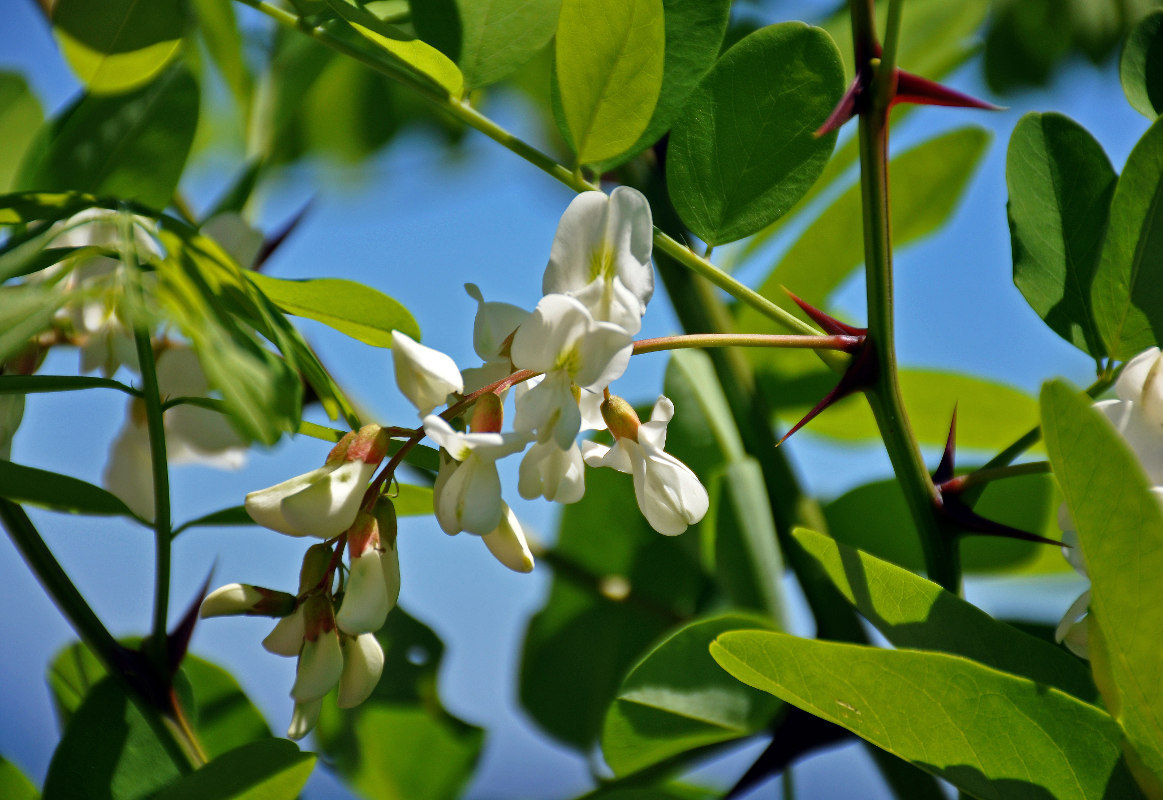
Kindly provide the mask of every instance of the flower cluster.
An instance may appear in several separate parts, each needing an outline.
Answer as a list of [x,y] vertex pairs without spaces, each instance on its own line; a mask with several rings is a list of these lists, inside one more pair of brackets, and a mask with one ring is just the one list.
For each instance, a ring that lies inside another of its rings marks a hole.
[[[1152,485],[1152,491],[1163,504],[1163,355],[1157,346],[1139,354],[1125,365],[1115,385],[1117,399],[1099,401],[1093,405],[1109,419],[1134,453]],[[1086,590],[1071,606],[1057,627],[1055,639],[1083,658],[1089,657],[1087,623],[1086,618],[1090,602],[1090,590]],[[1074,524],[1065,502],[1059,509],[1059,526],[1063,531],[1064,555],[1075,570],[1084,577],[1089,577]]]
[[[257,523],[278,532],[327,540],[308,549],[296,596],[234,584],[208,596],[202,614],[263,614],[283,617],[263,645],[273,652],[299,658],[293,696],[296,706],[289,736],[301,737],[314,725],[323,696],[338,684],[340,706],[357,705],[373,690],[384,656],[374,635],[397,600],[400,584],[394,513],[382,489],[405,454],[426,435],[441,451],[433,488],[434,514],[442,530],[451,535],[464,531],[477,535],[501,564],[519,573],[533,570],[533,555],[517,517],[503,499],[497,460],[524,451],[517,488],[522,497],[573,503],[584,495],[584,465],[609,467],[631,474],[639,507],[650,525],[662,534],[677,535],[704,517],[709,495],[690,469],[664,451],[667,425],[675,410],[669,399],[660,396],[649,421],[643,424],[627,402],[609,392],[609,384],[625,372],[653,287],[651,213],[646,199],[634,189],[618,188],[609,196],[597,191],[580,194],[561,218],[543,281],[543,296],[531,313],[507,303],[486,302],[476,285],[465,286],[478,305],[473,340],[481,365],[462,372],[451,358],[396,330],[391,338],[396,382],[401,392],[415,407],[423,423],[416,430],[392,429],[404,441],[380,475],[374,476],[388,449],[389,431],[373,424],[343,438],[320,468],[247,496],[246,509]],[[613,446],[587,441],[579,447],[580,432],[608,429]],[[513,429],[504,430],[506,396],[514,386]]]

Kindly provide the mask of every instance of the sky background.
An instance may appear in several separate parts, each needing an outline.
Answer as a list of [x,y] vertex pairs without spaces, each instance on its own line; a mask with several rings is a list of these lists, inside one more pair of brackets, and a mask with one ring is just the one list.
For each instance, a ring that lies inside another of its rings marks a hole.
[[[465,281],[477,282],[486,298],[533,307],[558,219],[573,193],[471,130],[457,159],[419,133],[409,133],[360,169],[312,167],[293,171],[264,191],[257,222],[270,231],[311,200],[310,215],[266,268],[277,277],[343,276],[379,288],[411,308],[429,345],[447,352],[463,367],[475,363],[470,334],[476,304],[460,288]],[[955,125],[975,124],[993,131],[990,147],[950,225],[897,255],[897,338],[902,363],[975,373],[1035,394],[1043,380],[1061,375],[1084,387],[1092,379],[1094,363],[1047,330],[1012,284],[1004,173],[1006,142],[1019,117],[1030,110],[1057,110],[1074,118],[1096,135],[1118,170],[1148,122],[1125,103],[1114,68],[1075,63],[1060,71],[1052,87],[1001,98],[1003,112],[921,109],[893,134],[894,152]],[[586,763],[543,738],[516,704],[514,683],[524,622],[542,604],[551,576],[546,568],[521,576],[503,569],[472,536],[445,537],[431,519],[401,521],[402,607],[437,631],[447,645],[441,680],[441,696],[452,713],[490,730],[485,753],[468,797],[566,797],[586,788]],[[45,665],[74,636],[6,538],[0,540],[0,753],[41,783],[58,735],[44,678]],[[138,635],[148,628],[152,603],[152,533],[121,522],[36,512],[32,514],[59,559],[115,635]],[[117,392],[33,396],[13,449],[13,460],[99,482],[109,444],[123,420],[127,401]],[[190,530],[175,542],[172,606],[177,615],[212,569],[216,584],[239,581],[277,587],[294,585],[304,543],[254,528]],[[270,655],[259,647],[270,620],[226,618],[199,625],[191,650],[231,669],[278,733],[287,727],[295,661]],[[226,473],[198,467],[174,468],[175,521],[240,502],[242,493],[273,484],[321,464],[327,446],[306,438],[253,454],[242,472]],[[395,394],[390,355],[307,321],[301,326],[340,382],[380,423],[414,425],[414,409]],[[0,0],[6,24],[0,27],[0,68],[23,73],[50,112],[64,106],[78,89],[31,2]],[[788,449],[809,490],[826,498],[890,472],[879,445],[839,446],[811,436],[810,430]],[[1055,621],[1083,587],[1078,578],[971,580],[967,596],[992,611]],[[794,771],[804,797],[848,796],[856,784],[864,797],[879,798],[860,748],[848,747],[810,759]],[[236,164],[230,154],[202,153],[186,186],[197,208],[215,196]],[[616,391],[635,400],[652,400],[660,390],[665,355],[636,357]],[[556,511],[550,504],[518,500],[515,460],[501,473],[507,497],[536,536],[551,540]],[[535,145],[541,136],[519,97],[502,92],[490,96],[485,112]],[[643,337],[674,333],[677,327],[660,290],[644,319]],[[755,757],[757,746],[708,770],[707,781],[726,786]],[[857,322],[863,315],[863,287],[856,279],[840,293],[835,304]],[[975,60],[948,81],[955,87],[989,99]],[[76,371],[76,352],[64,350],[51,355],[41,372],[65,375]],[[345,796],[321,769],[305,793],[308,799]],[[775,259],[740,276],[755,283]],[[782,796],[771,786],[761,796]]]

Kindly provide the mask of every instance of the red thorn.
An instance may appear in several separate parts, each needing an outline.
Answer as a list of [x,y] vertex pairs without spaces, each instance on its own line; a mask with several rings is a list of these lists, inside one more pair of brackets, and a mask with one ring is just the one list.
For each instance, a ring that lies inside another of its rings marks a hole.
[[869,386],[876,377],[876,360],[875,351],[864,339],[860,348],[834,388],[830,391],[800,420],[778,441],[777,446],[781,445],[792,435],[827,408],[846,397]]
[[932,477],[933,483],[939,487],[945,486],[954,476],[956,416],[956,405],[952,417],[948,436],[941,460]]
[[173,630],[168,636],[166,644],[170,670],[175,675],[186,654],[191,637],[198,618],[199,609],[208,592],[213,571],[210,572],[195,598]]
[[823,124],[813,132],[813,138],[819,138],[841,127],[857,115],[860,101],[866,88],[865,70],[861,70],[853,80]]
[[979,99],[908,72],[897,69],[897,86],[891,104],[904,103],[939,106],[975,108],[987,110],[1004,110],[1004,108]]
[[939,508],[945,517],[966,531],[976,534],[1015,539],[1056,546],[1063,546],[1062,542],[1033,534],[1026,531],[985,518],[975,513],[954,494],[947,492],[939,492],[940,501],[938,503]]
[[867,328],[859,328],[845,324],[811,305],[797,296],[785,287],[781,287],[802,310],[827,333],[834,335],[843,335],[863,337],[867,332]]

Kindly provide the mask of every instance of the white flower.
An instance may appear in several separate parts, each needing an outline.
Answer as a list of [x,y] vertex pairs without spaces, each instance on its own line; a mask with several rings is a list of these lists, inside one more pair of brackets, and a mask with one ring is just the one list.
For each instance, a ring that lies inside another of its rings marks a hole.
[[264,594],[253,586],[236,583],[232,583],[220,587],[207,595],[200,606],[200,617],[205,618],[230,615],[247,614],[264,599]]
[[580,449],[574,441],[567,450],[560,449],[555,441],[542,443],[535,443],[523,457],[519,470],[518,491],[523,498],[528,499],[544,496],[547,500],[567,504],[577,502],[584,494],[584,466]]
[[367,512],[359,514],[347,534],[347,545],[350,558],[350,567],[344,595],[336,620],[341,630],[348,634],[361,634],[375,632],[382,627],[388,614],[397,601],[400,587],[398,557],[395,547],[393,530],[391,544],[387,544],[381,536],[379,520]]
[[322,706],[322,697],[311,701],[295,703],[292,719],[287,732],[288,739],[296,740],[302,739],[316,725]]
[[485,302],[478,287],[471,283],[465,285],[466,292],[479,304],[474,323],[473,341],[475,353],[485,362],[482,366],[463,370],[464,391],[471,392],[507,377],[512,371],[507,352],[503,354],[507,340],[528,317],[530,312],[511,304],[499,302]]
[[1116,394],[1120,400],[1135,403],[1156,427],[1163,429],[1163,358],[1158,347],[1152,347],[1136,356],[1125,365],[1115,385]]
[[337,704],[339,708],[352,708],[364,702],[371,694],[378,682],[384,666],[384,656],[382,648],[375,636],[370,633],[364,633],[356,637],[343,639],[343,669],[339,679],[339,686]]
[[339,636],[329,599],[319,593],[307,599],[303,606],[305,632],[297,666],[296,679],[290,694],[299,703],[315,700],[323,697],[339,682],[343,669],[343,655]]
[[575,386],[596,391],[603,389],[626,370],[632,351],[631,335],[616,324],[596,321],[580,300],[560,294],[550,294],[542,298],[532,315],[517,331],[512,345],[512,359],[517,367],[546,373],[542,381],[518,398],[514,425],[517,430],[535,433],[539,443],[554,439],[562,450],[568,449],[582,427]]
[[491,533],[500,523],[503,515],[500,481],[495,462],[500,458],[523,449],[528,438],[519,433],[463,433],[455,431],[444,419],[436,415],[430,415],[424,419],[424,429],[428,436],[448,453],[454,463],[443,463],[434,486],[434,506],[438,522],[446,533],[454,534],[462,530],[481,535]]
[[543,281],[543,294],[564,293],[576,297],[584,303],[596,319],[617,324],[631,334],[638,333],[645,307],[653,293],[653,272],[651,257],[653,231],[650,207],[645,197],[635,189],[620,186],[609,196],[597,191],[581,193],[574,198],[560,220]]
[[[163,416],[167,459],[171,464],[196,463],[223,469],[239,469],[246,461],[246,444],[230,425],[227,416],[210,409],[184,404],[168,409]],[[154,487],[150,446],[146,415],[142,401],[135,399],[130,402],[126,421],[113,443],[103,476],[104,485],[125,502],[128,507],[146,520],[154,517]],[[158,387],[163,399],[209,396],[210,388],[197,356],[191,348],[184,346],[168,346],[158,354],[156,364]]]
[[352,525],[362,502],[364,491],[386,451],[388,438],[379,425],[367,425],[357,433],[348,433],[330,453],[324,466],[265,489],[246,495],[245,508],[255,522],[267,528],[294,536],[314,536],[326,539],[344,532]]
[[531,572],[534,566],[534,560],[518,519],[508,505],[503,503],[502,520],[495,530],[481,537],[488,548],[501,564],[514,571],[524,573]]
[[[638,424],[632,409],[621,400],[622,408],[616,411],[623,417],[614,421],[606,414],[617,443],[612,448],[593,442],[583,443],[584,462],[594,467],[605,466],[632,474],[637,502],[645,518],[655,530],[666,535],[677,535],[702,519],[709,507],[708,493],[690,468],[664,451],[667,424],[673,415],[673,403],[663,395],[655,403],[649,423]],[[603,410],[610,405],[608,400]]]
[[396,382],[400,390],[418,410],[421,417],[429,415],[438,406],[443,405],[449,394],[464,392],[464,386],[460,372],[455,363],[449,356],[434,349],[421,345],[399,331],[392,331],[392,348]]

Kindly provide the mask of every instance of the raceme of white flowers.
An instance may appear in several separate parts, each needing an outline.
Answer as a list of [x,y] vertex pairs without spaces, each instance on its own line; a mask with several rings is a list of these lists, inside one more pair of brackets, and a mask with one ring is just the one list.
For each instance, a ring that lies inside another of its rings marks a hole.
[[[503,499],[497,460],[524,451],[517,488],[522,497],[573,503],[584,495],[584,463],[629,472],[643,517],[660,533],[674,536],[702,519],[708,508],[708,494],[691,469],[664,451],[667,425],[675,410],[669,399],[659,397],[649,422],[641,423],[627,402],[609,393],[609,384],[625,372],[653,287],[651,210],[645,198],[635,190],[620,186],[608,196],[595,190],[575,197],[561,218],[543,281],[544,295],[531,313],[508,303],[486,302],[478,286],[465,285],[477,305],[472,343],[483,364],[462,372],[448,356],[396,331],[391,338],[398,390],[415,406],[422,423],[400,447],[409,448],[426,435],[441,451],[433,492],[434,514],[441,528],[450,535],[465,531],[481,537],[492,556],[517,573],[533,570],[534,557],[516,515]],[[390,446],[388,430],[370,424],[340,440],[320,468],[246,496],[245,508],[256,522],[280,533],[324,539],[306,552],[297,595],[234,583],[207,596],[202,615],[257,614],[282,617],[263,644],[270,652],[298,658],[290,736],[299,739],[313,727],[325,695],[337,685],[340,706],[358,705],[373,691],[385,658],[375,635],[396,603],[400,586],[395,517],[390,499],[379,492],[392,475],[375,475]],[[582,430],[610,430],[614,446],[585,442],[585,460],[577,439]],[[512,430],[504,430],[505,402],[509,387],[516,385]],[[467,428],[456,419],[464,412]]]
[[[1163,504],[1163,355],[1158,347],[1153,347],[1136,356],[1125,365],[1115,385],[1116,399],[1098,401],[1093,406],[1108,418],[1137,457],[1152,486],[1152,491]],[[1090,590],[1086,590],[1071,606],[1057,627],[1055,638],[1080,657],[1089,658],[1087,616],[1090,600]],[[1079,574],[1089,578],[1074,523],[1064,502],[1059,510],[1059,526],[1063,530],[1064,556]]]

